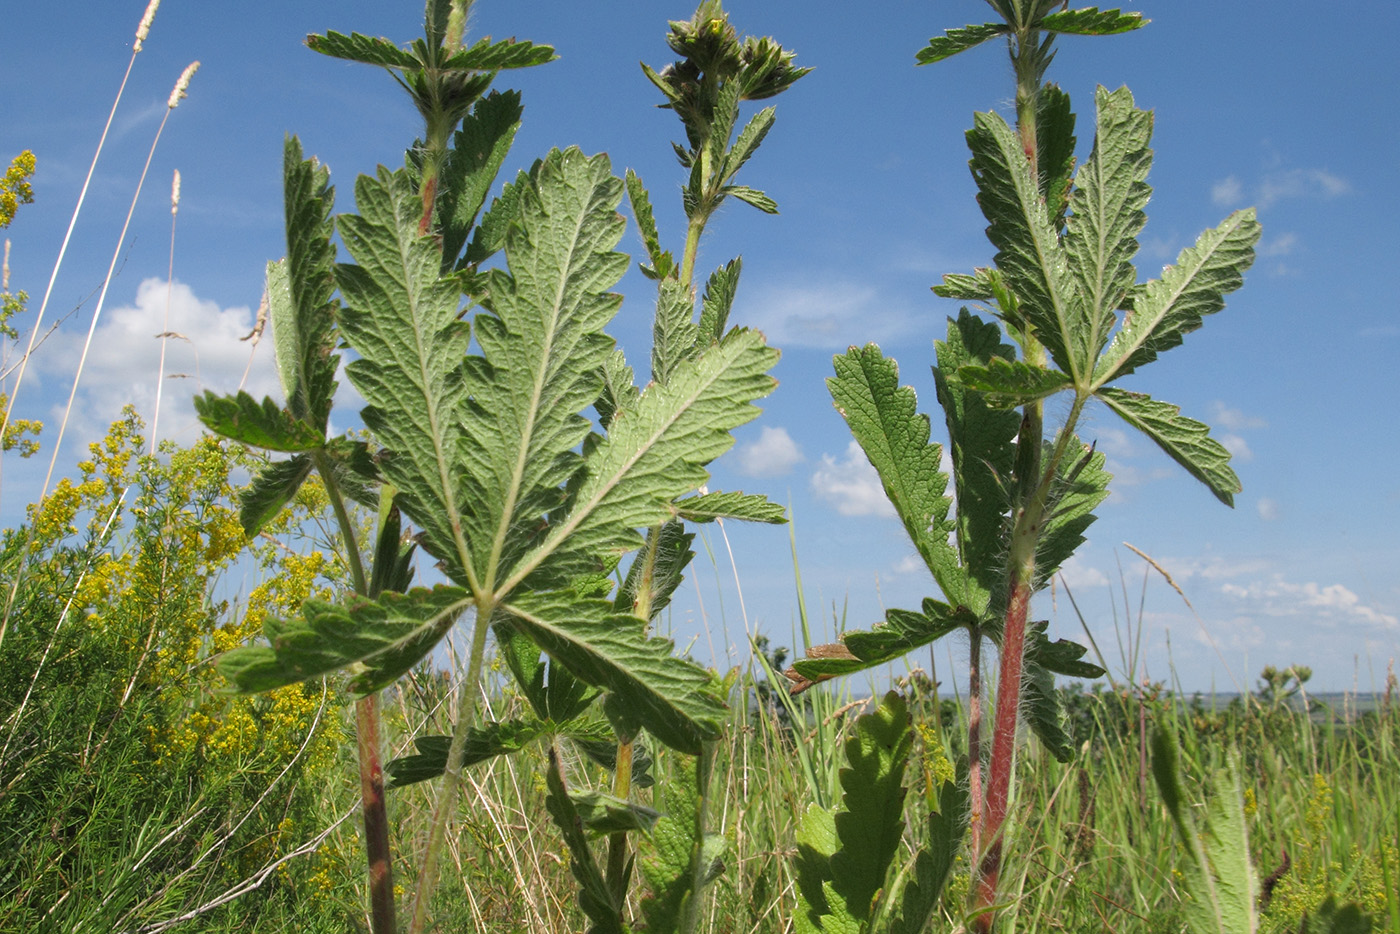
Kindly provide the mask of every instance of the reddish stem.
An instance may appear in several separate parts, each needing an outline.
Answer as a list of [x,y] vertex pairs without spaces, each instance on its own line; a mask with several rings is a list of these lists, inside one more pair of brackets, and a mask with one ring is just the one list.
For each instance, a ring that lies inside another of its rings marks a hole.
[[366,850],[369,874],[372,934],[394,934],[396,927],[395,907],[383,773],[380,751],[378,693],[360,699],[356,705],[360,778]]
[[973,627],[969,651],[969,688],[968,735],[970,824],[971,851],[975,854],[981,852],[981,834],[985,805],[982,781],[981,746],[981,682],[980,665],[981,631]]
[[[1026,626],[1031,590],[1028,580],[1019,575],[1013,581],[1012,597],[1006,613],[1000,656],[1000,667],[985,813],[984,844],[979,859],[976,907],[984,910],[995,903],[1001,865],[1004,822],[1008,809],[1010,785],[1015,756]],[[994,913],[988,911],[978,917],[976,924],[978,931],[991,932]]]

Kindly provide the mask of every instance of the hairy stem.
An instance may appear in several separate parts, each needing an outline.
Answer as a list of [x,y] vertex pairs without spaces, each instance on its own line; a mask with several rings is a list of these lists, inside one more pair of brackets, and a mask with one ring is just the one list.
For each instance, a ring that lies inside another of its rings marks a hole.
[[373,934],[394,934],[396,927],[394,892],[380,742],[380,715],[378,692],[359,699],[356,704],[356,717],[360,783],[370,889],[371,927]]
[[982,636],[979,628],[974,626],[970,631],[969,662],[968,753],[969,761],[969,797],[971,808],[969,823],[972,853],[976,854],[981,852],[980,842],[984,808],[983,801],[981,752],[981,647]]

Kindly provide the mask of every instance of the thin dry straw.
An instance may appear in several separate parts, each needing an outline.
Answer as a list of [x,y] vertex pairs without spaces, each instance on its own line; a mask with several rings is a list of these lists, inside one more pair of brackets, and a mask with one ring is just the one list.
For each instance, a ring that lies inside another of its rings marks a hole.
[[[33,326],[26,349],[21,359],[14,390],[11,394],[3,416],[0,420],[0,435],[8,427],[29,358],[34,348],[54,286],[98,161],[133,67],[136,56],[142,49],[161,0],[150,0],[136,31],[131,56],[95,151],[64,237]],[[0,626],[0,641],[3,641],[4,626]]]
[[165,357],[168,338],[174,336],[170,330],[169,323],[173,289],[173,269],[175,238],[175,232],[180,196],[181,177],[177,168],[173,175],[171,198],[171,235],[169,265],[167,279],[167,295],[163,328],[160,337],[161,341],[159,362],[157,372],[156,395],[150,430],[149,455],[155,455],[162,392],[165,376]]
[[[53,444],[51,459],[37,502],[42,503],[48,493],[68,422],[70,418],[86,360],[114,273],[131,220],[156,148],[170,114],[187,93],[190,80],[201,64],[196,60],[185,68],[168,98],[167,107],[152,143],[100,292],[98,300],[74,377],[64,416]],[[0,642],[2,644],[22,576],[23,564],[28,560],[28,553],[34,530],[31,525],[29,539],[22,554],[20,572],[16,572],[6,603],[4,618],[0,623]]]

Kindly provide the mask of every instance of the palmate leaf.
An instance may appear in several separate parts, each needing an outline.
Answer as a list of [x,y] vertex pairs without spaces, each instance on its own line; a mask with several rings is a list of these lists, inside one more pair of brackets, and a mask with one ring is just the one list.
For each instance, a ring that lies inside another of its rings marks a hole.
[[1145,179],[1151,166],[1152,113],[1136,108],[1127,87],[1111,92],[1101,87],[1096,90],[1097,120],[1095,142],[1091,155],[1077,176],[1071,203],[1072,211],[1063,245],[1084,299],[1091,333],[1088,341],[1095,354],[1102,348],[1116,320],[1115,313],[1135,283],[1137,273],[1132,261],[1138,249],[1137,236],[1147,221],[1144,209],[1152,192]]
[[701,667],[671,654],[671,641],[647,637],[643,621],[617,612],[606,600],[581,600],[567,593],[519,593],[501,607],[502,622],[517,627],[580,680],[613,693],[630,712],[657,740],[682,751],[698,755],[703,741],[717,737],[724,706],[709,691],[709,676]]
[[438,232],[441,238],[444,268],[455,263],[464,246],[519,127],[522,111],[519,91],[493,92],[476,102],[471,114],[464,118],[440,171],[437,207]]
[[406,594],[385,593],[375,600],[352,595],[345,607],[310,598],[302,605],[302,619],[280,620],[270,617],[263,626],[269,645],[232,649],[220,658],[219,671],[243,693],[258,693],[324,675],[359,662],[363,667],[351,680],[351,689],[367,695],[394,681],[431,651],[471,602],[463,590],[440,585],[432,589],[416,588]]
[[346,367],[348,377],[368,403],[362,417],[384,450],[380,466],[387,480],[397,486],[400,506],[421,530],[422,546],[442,563],[449,577],[463,585],[472,583],[461,533],[462,413],[467,404],[460,374],[468,340],[467,328],[455,320],[461,295],[451,280],[440,280],[441,257],[434,239],[417,235],[421,204],[406,172],[391,172],[381,167],[376,178],[361,176],[355,187],[359,215],[343,215],[338,223],[346,246],[359,265],[338,265],[337,278],[347,306],[339,317],[343,335],[360,357]]
[[1009,289],[1018,298],[1020,315],[1027,321],[1058,367],[1079,382],[1087,378],[1096,348],[1091,346],[1084,305],[1067,265],[1037,180],[1033,178],[1018,135],[995,113],[978,113],[966,139],[972,152],[971,168],[979,190],[978,202],[989,223],[987,237],[999,249],[994,260]]
[[240,390],[236,396],[220,396],[209,390],[194,399],[195,408],[205,426],[215,433],[243,444],[266,450],[293,453],[315,450],[324,444],[324,430],[294,416],[270,398],[265,397],[261,404],[246,392]]
[[1120,34],[1140,28],[1150,22],[1138,13],[1121,13],[1118,8],[1100,11],[1096,6],[1052,13],[1042,18],[1039,25],[1044,30],[1066,34],[1096,36]]
[[334,190],[329,184],[329,171],[314,158],[304,160],[298,138],[289,135],[284,144],[284,211],[288,253],[284,260],[269,265],[267,277],[269,312],[279,373],[289,412],[324,433],[332,405],[339,359],[333,352],[337,341],[334,266],[335,249],[332,243]]
[[[968,365],[989,366],[993,361],[1014,359],[1015,349],[1001,340],[1001,329],[963,309],[956,320],[949,319],[946,341],[934,342],[938,365],[933,371],[937,393],[949,434],[953,484],[957,495],[955,544],[968,581],[961,602],[979,617],[988,614],[992,593],[1004,588],[1004,532],[1010,505],[1007,485],[1012,471],[1015,439],[1021,422],[1017,412],[993,408],[979,395],[949,377]],[[998,615],[1001,608],[990,608]]]
[[678,517],[694,522],[701,523],[724,519],[780,524],[787,523],[786,509],[779,504],[773,503],[761,494],[745,494],[741,492],[713,492],[678,500],[672,503]]
[[1233,495],[1242,489],[1239,479],[1229,466],[1230,452],[1221,444],[1209,436],[1209,425],[1181,416],[1179,406],[1155,400],[1144,394],[1130,392],[1112,387],[1104,387],[1095,394],[1129,423],[1152,439],[1170,457],[1208,487],[1221,502],[1233,507]]
[[956,379],[962,386],[979,394],[989,406],[1005,409],[1019,407],[1071,387],[1071,377],[1059,371],[1030,365],[1020,361],[997,357],[988,361],[986,365],[966,365],[957,370]]
[[1261,233],[1253,208],[1235,212],[1219,226],[1200,235],[1194,246],[1181,251],[1176,264],[1167,268],[1159,279],[1148,282],[1133,293],[1132,310],[1096,366],[1092,382],[1095,389],[1155,359],[1157,355],[1182,343],[1184,335],[1202,326],[1202,316],[1220,311],[1225,306],[1224,295],[1241,287],[1244,272],[1254,262],[1254,247]]
[[897,362],[882,355],[877,345],[869,344],[833,358],[837,375],[826,380],[835,405],[880,476],[885,493],[899,515],[910,538],[951,604],[965,602],[966,577],[947,538],[953,527],[947,519],[951,499],[944,495],[948,478],[940,469],[941,446],[929,443],[930,419],[916,411],[916,398],[913,388],[899,385]]
[[754,418],[758,412],[752,401],[770,393],[776,382],[766,373],[777,361],[777,352],[767,347],[761,333],[737,328],[695,359],[682,362],[665,385],[651,384],[631,406],[613,417],[607,438],[586,455],[586,475],[573,493],[566,513],[500,586],[504,591],[538,570],[554,579],[569,579],[596,567],[600,556],[621,554],[640,545],[640,537],[634,530],[660,524],[673,516],[673,502],[707,482],[705,466],[733,445],[732,429]]
[[901,696],[891,690],[873,712],[857,718],[855,733],[844,743],[847,766],[839,772],[843,794],[842,805],[834,819],[839,848],[831,857],[831,887],[840,895],[853,918],[868,923],[874,911],[877,897],[884,890],[887,872],[900,845],[904,828],[903,805],[906,794],[903,779],[913,736],[906,704]]
[[591,430],[582,413],[600,397],[603,371],[614,345],[603,329],[619,308],[621,297],[608,292],[626,270],[628,257],[614,251],[626,224],[616,210],[623,190],[605,155],[588,158],[576,149],[551,151],[521,182],[517,217],[505,239],[507,269],[489,272],[487,309],[474,317],[475,336],[484,356],[469,360],[462,389],[473,400],[463,420],[463,455],[466,469],[463,527],[483,587],[505,595],[520,579],[502,585],[522,555],[539,541],[528,530],[542,530],[541,518],[563,506],[563,488],[581,468],[581,455],[575,451]]
[[508,624],[501,624],[494,627],[497,643],[497,655],[505,660],[515,679],[518,686],[539,719],[567,724],[579,717],[598,695],[597,691],[572,676],[567,669],[542,655],[542,649],[530,637]]
[[270,522],[295,495],[314,467],[312,460],[308,455],[302,454],[287,460],[270,462],[259,469],[249,485],[238,493],[240,523],[246,535],[251,538]]
[[916,55],[916,64],[925,65],[944,60],[998,36],[1006,35],[1009,31],[1009,26],[1004,23],[989,23],[948,29],[943,36],[931,38],[928,45]]

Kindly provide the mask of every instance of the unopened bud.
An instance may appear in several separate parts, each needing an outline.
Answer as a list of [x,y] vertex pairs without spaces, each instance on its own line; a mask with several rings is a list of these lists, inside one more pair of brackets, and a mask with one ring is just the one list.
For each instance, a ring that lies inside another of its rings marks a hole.
[[168,108],[174,109],[180,100],[186,97],[189,84],[192,77],[200,66],[200,61],[194,61],[185,68],[172,91],[167,104]]

